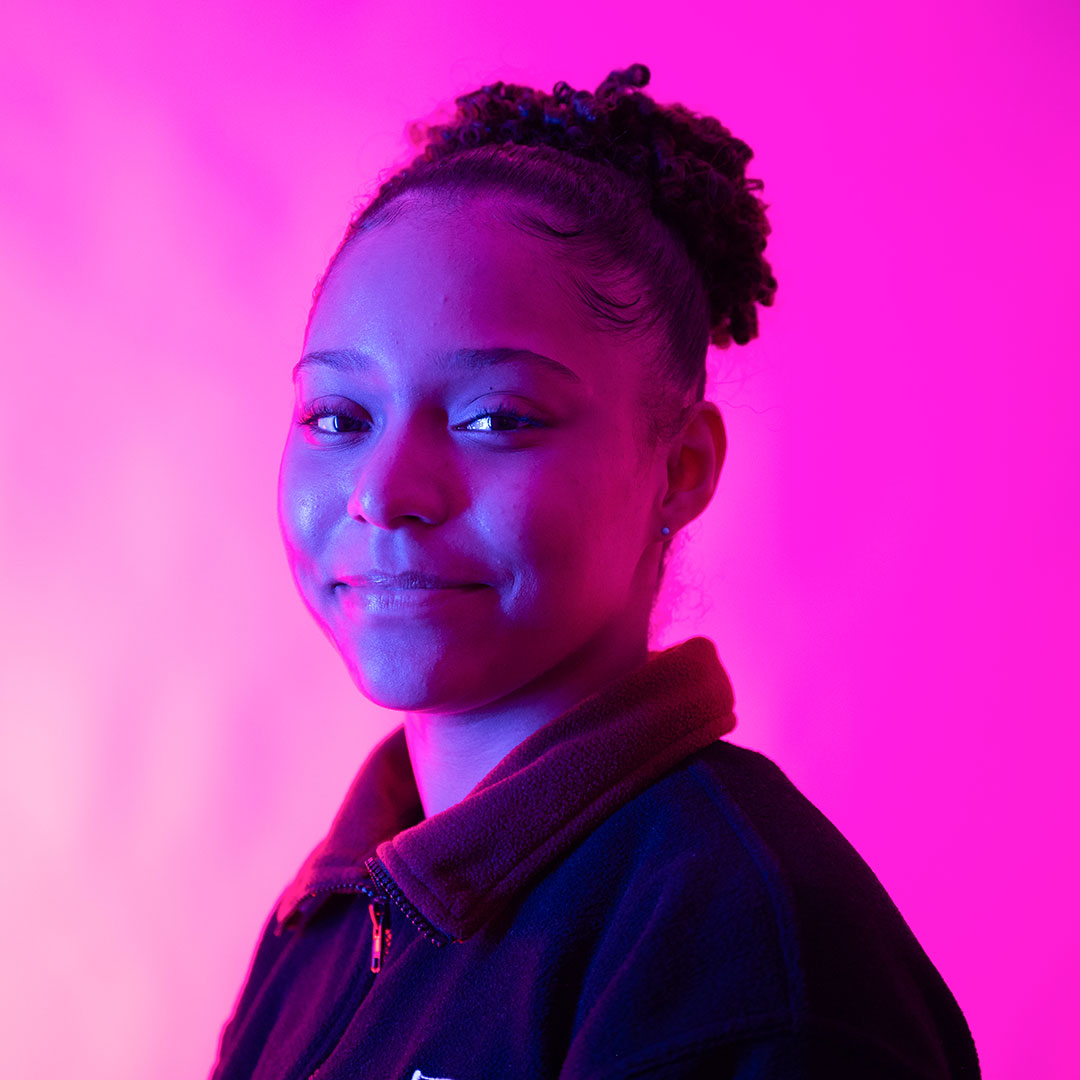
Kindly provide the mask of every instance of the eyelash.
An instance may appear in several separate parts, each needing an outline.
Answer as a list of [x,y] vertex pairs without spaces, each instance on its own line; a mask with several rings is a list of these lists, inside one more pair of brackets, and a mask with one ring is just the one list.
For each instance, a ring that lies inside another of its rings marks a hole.
[[[501,403],[494,408],[485,410],[456,427],[466,427],[483,418],[497,419],[502,418],[525,422],[523,427],[499,430],[490,429],[489,434],[514,434],[526,429],[546,426],[540,417],[527,411],[512,406],[508,403]],[[298,425],[307,427],[320,435],[331,436],[341,436],[367,433],[358,431],[331,432],[318,428],[318,421],[325,417],[343,417],[357,423],[367,423],[350,415],[339,408],[328,406],[322,406],[305,411],[298,421]]]

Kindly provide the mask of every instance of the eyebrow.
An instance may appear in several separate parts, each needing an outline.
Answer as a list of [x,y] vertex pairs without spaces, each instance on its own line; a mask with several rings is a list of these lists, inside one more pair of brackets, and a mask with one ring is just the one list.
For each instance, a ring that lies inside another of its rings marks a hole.
[[[578,383],[582,382],[581,378],[569,368],[555,360],[527,349],[514,347],[495,347],[480,349],[459,349],[448,355],[449,362],[468,369],[477,370],[508,363],[527,362],[540,365],[562,377]],[[361,372],[371,368],[374,364],[369,356],[357,350],[344,349],[339,350],[315,351],[307,354],[293,367],[292,378],[295,382],[301,370],[309,366],[320,365],[347,372]]]

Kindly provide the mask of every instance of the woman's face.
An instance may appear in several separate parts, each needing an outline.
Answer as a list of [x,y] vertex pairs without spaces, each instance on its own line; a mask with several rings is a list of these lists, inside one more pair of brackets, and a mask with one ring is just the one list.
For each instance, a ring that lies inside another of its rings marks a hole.
[[497,203],[479,198],[451,207],[434,199],[404,196],[399,215],[355,239],[337,259],[313,311],[295,382],[295,409],[279,473],[279,515],[291,567],[306,605],[340,651],[361,691],[379,705],[413,711],[461,712],[486,706],[588,661],[591,651],[639,639],[642,649],[661,547],[659,507],[666,467],[658,454],[644,451],[646,423],[639,404],[645,349],[592,325],[551,245],[520,232],[500,217]]

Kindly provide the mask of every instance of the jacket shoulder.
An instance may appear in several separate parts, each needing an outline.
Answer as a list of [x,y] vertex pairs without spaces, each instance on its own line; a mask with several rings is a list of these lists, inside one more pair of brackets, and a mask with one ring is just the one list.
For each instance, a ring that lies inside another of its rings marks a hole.
[[692,875],[694,885],[704,890],[736,887],[742,892],[767,898],[777,920],[805,944],[806,933],[816,930],[815,917],[842,926],[847,934],[862,922],[873,926],[875,935],[887,930],[897,933],[907,945],[918,944],[876,875],[839,829],[809,800],[771,759],[761,753],[721,740],[690,756],[626,807],[629,816],[647,817],[657,842],[655,852],[672,872],[679,865],[698,868]]
[[[898,1075],[974,1076],[971,1036],[958,1006],[875,874],[843,835],[767,756],[722,740],[698,751],[615,813],[595,835],[623,891],[596,955],[586,1002],[619,1002],[621,1037],[633,1044],[638,1024],[670,1032],[671,1046],[680,1039],[715,1045],[759,1039],[799,1038],[811,1032],[816,1043],[858,1044],[869,1060],[895,1062]],[[585,1044],[614,1015],[603,1007],[591,1017],[578,1013]]]
[[637,875],[677,875],[710,894],[716,889],[732,889],[772,897],[778,919],[792,915],[793,908],[812,901],[829,902],[828,909],[833,916],[845,907],[871,920],[899,914],[871,869],[834,824],[795,785],[771,759],[758,752],[720,740],[691,755],[616,812],[601,828],[609,855]]

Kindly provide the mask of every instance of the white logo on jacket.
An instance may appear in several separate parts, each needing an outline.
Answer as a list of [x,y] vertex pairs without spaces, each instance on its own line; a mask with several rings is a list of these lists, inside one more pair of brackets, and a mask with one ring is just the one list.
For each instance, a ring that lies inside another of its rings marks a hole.
[[451,1080],[451,1078],[430,1077],[422,1073],[420,1069],[416,1069],[410,1078],[410,1080]]

